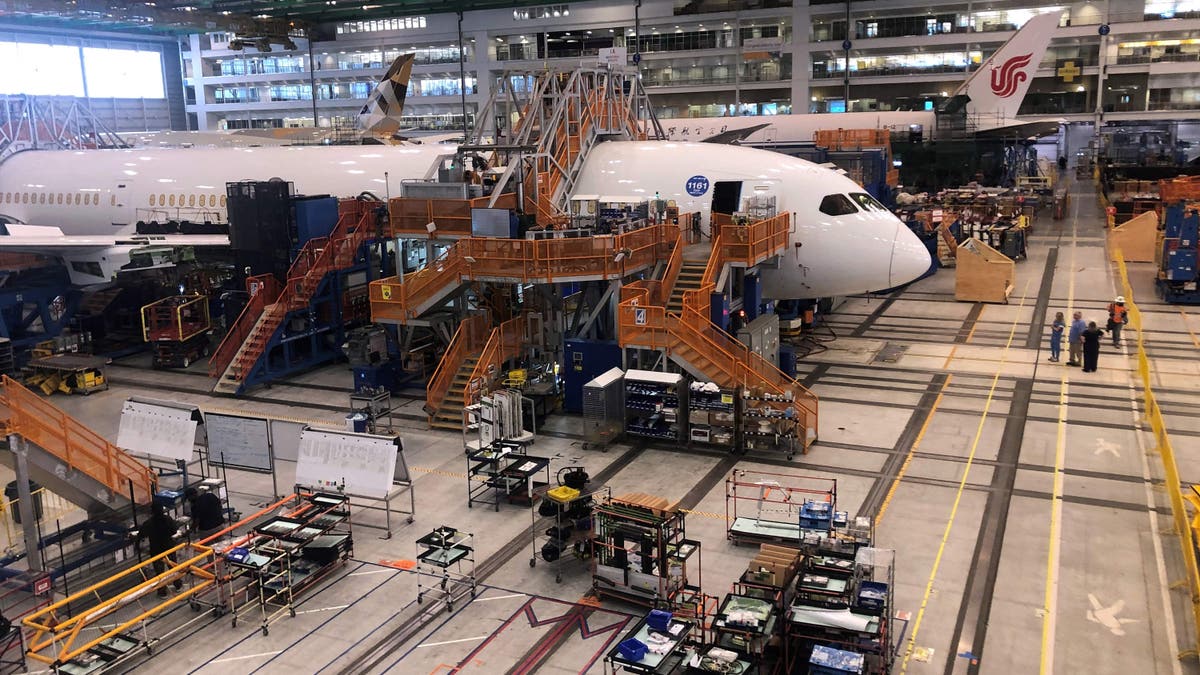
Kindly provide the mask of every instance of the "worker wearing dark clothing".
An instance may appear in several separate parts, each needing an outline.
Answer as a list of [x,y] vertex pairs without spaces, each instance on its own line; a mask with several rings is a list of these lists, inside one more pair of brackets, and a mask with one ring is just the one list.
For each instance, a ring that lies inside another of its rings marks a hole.
[[1096,372],[1101,339],[1105,331],[1099,328],[1095,322],[1090,322],[1087,329],[1082,333],[1083,345],[1083,372]]
[[221,501],[217,495],[207,489],[199,491],[189,488],[187,492],[187,498],[191,506],[192,529],[203,539],[219,530],[224,524]]
[[[149,553],[152,558],[164,553],[174,547],[174,537],[178,527],[177,523],[167,514],[161,505],[156,502],[152,507],[152,514],[143,526],[139,538],[144,538],[148,540]],[[166,571],[167,558],[161,558],[151,563],[156,576]],[[182,579],[175,579],[174,585],[177,590],[182,587]],[[160,588],[157,594],[161,597],[166,595],[166,588]]]

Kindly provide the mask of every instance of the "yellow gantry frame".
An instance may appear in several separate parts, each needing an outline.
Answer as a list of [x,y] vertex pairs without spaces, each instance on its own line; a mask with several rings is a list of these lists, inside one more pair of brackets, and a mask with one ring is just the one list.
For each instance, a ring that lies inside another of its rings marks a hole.
[[[212,547],[184,543],[27,616],[22,621],[24,627],[33,631],[27,650],[27,657],[54,666],[68,662],[108,639],[182,602],[191,602],[196,595],[218,583],[211,568],[215,559]],[[158,602],[131,618],[101,630],[91,639],[81,638],[81,633],[89,627],[98,628],[97,622],[107,616],[176,580],[191,575],[199,580],[193,585],[165,598],[150,597]],[[68,604],[99,601],[93,608],[59,623],[57,613]],[[131,588],[117,592],[110,597],[105,597],[105,590],[134,575],[141,574],[144,580]],[[160,574],[153,574],[153,563],[163,560],[168,568]],[[189,556],[178,563],[171,560],[181,555]]]

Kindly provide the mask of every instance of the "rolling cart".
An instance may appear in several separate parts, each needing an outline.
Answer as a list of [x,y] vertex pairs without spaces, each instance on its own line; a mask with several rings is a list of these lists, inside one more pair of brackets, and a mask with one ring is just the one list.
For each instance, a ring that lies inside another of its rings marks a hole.
[[417,603],[421,604],[427,600],[441,600],[446,603],[448,612],[452,612],[455,602],[463,598],[474,598],[476,593],[475,564],[473,544],[473,534],[459,531],[453,527],[441,526],[416,541],[417,551],[415,571],[417,579]]

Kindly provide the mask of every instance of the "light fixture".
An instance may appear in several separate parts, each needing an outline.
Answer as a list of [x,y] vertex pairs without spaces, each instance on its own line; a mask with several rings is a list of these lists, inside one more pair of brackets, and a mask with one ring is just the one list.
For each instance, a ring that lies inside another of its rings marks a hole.
[[[477,262],[475,258],[471,256],[465,256],[464,255],[463,260],[469,264],[473,265]],[[430,223],[431,227],[432,223]]]
[[1085,87],[1083,85],[1079,85],[1076,90],[1078,92],[1083,92],[1085,91]]

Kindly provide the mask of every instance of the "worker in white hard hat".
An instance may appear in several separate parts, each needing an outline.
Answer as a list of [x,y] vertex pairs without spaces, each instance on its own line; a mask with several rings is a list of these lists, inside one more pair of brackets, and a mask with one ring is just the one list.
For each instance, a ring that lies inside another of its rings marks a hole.
[[1109,316],[1107,328],[1111,333],[1113,346],[1117,348],[1120,344],[1121,329],[1128,321],[1128,313],[1123,296],[1118,296],[1107,307]]

